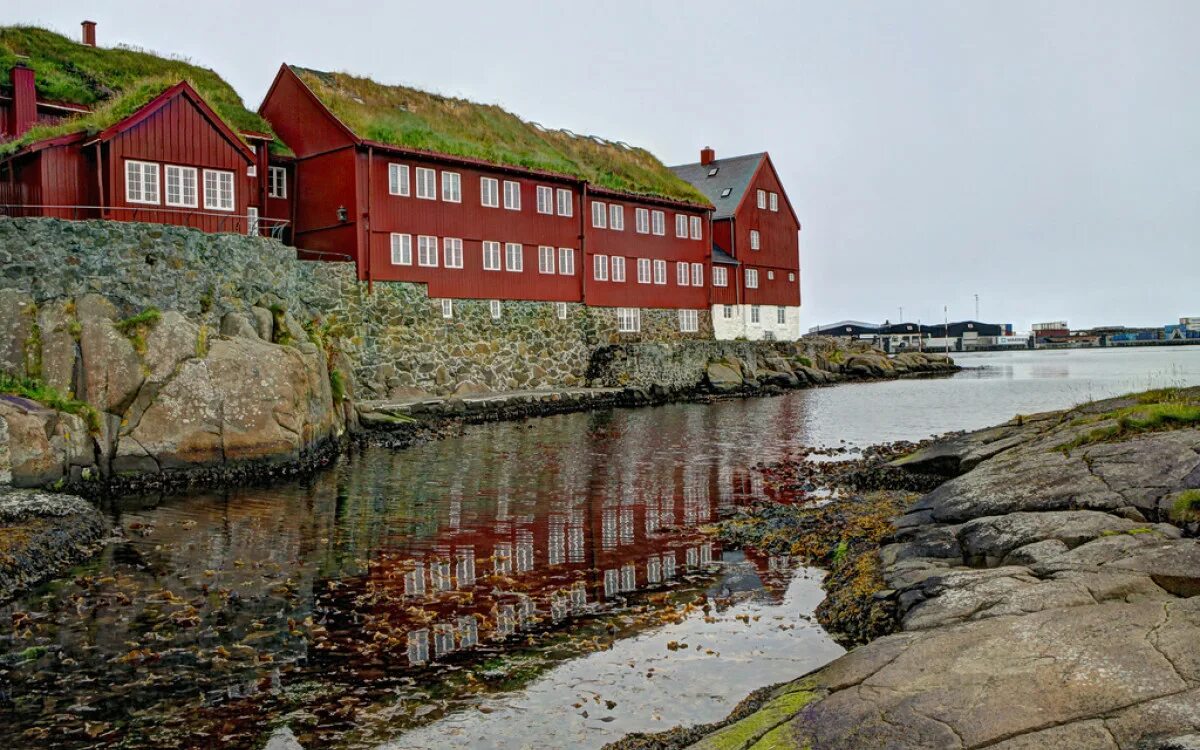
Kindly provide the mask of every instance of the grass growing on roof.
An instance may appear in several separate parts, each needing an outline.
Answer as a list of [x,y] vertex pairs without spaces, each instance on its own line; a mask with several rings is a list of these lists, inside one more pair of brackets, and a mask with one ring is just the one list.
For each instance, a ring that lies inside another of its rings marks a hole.
[[644,149],[622,146],[552,130],[544,130],[495,105],[486,105],[429,93],[402,86],[392,86],[344,73],[329,73],[293,66],[293,70],[335,115],[360,137],[398,146],[571,175],[610,189],[698,203],[707,205],[707,199],[691,185],[675,176],[655,157]]

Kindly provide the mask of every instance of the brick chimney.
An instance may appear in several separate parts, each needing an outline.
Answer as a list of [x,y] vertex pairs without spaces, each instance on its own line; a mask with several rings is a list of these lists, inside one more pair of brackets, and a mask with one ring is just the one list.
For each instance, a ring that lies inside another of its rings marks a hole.
[[707,165],[715,160],[715,151],[710,147],[707,146],[700,150],[700,165]]
[[37,119],[37,107],[34,70],[26,63],[27,58],[20,58],[10,71],[10,76],[13,98],[8,120],[5,124],[10,138],[19,138],[35,124]]
[[82,43],[87,46],[96,47],[96,22],[88,20],[84,20],[81,24],[82,28]]

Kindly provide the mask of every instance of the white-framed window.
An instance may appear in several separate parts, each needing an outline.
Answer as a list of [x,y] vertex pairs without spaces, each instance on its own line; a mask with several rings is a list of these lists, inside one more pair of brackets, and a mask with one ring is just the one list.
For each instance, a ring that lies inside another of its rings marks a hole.
[[270,166],[268,169],[268,196],[271,198],[277,198],[282,199],[287,197],[287,172],[286,168],[277,166]]
[[393,163],[389,163],[389,192],[392,195],[403,196],[410,196],[410,171],[408,165]]
[[208,210],[233,211],[235,207],[234,186],[234,173],[230,171],[205,169],[203,174],[204,184],[204,208]]
[[570,248],[559,248],[559,263],[558,271],[560,275],[575,275],[574,250]]
[[539,264],[539,273],[544,274],[555,274],[555,248],[548,246],[539,246],[538,252]]
[[778,194],[774,192],[769,192],[769,203],[770,211],[774,212],[778,212]]
[[247,236],[257,236],[259,233],[259,212],[257,207],[247,207]]
[[712,283],[714,287],[724,287],[728,286],[728,270],[724,267],[718,266],[714,266],[712,270]]
[[778,306],[776,309],[776,317],[778,325],[786,325],[786,308],[783,306]]
[[445,202],[461,203],[461,174],[454,172],[442,171],[442,200]]
[[659,210],[652,210],[651,214],[652,234],[659,236],[665,236],[665,215],[663,211]]
[[758,273],[757,269],[745,269],[745,284],[747,288],[758,288]]
[[442,317],[446,319],[450,319],[453,318],[453,300],[449,299],[442,299],[441,301]]
[[690,267],[688,262],[676,262],[677,272],[677,284],[680,286],[690,286]]
[[499,186],[497,178],[485,177],[480,177],[480,198],[481,206],[495,208],[499,206]]
[[542,186],[540,185],[536,187],[536,207],[537,213],[542,214],[551,215],[554,213],[553,200],[553,189],[548,186]]
[[694,217],[690,217],[690,237],[694,240],[702,240],[702,217],[692,216]]
[[681,309],[679,312],[679,321],[680,331],[685,333],[698,332],[698,310],[691,310]]
[[650,232],[650,225],[649,210],[644,208],[635,208],[635,228],[637,233],[646,234]]
[[463,240],[460,238],[442,238],[444,264],[445,268],[460,269],[464,267],[463,262]]
[[608,281],[608,255],[598,254],[593,257],[594,266],[593,271],[593,278],[598,281]]
[[623,206],[616,204],[610,204],[609,208],[610,212],[609,228],[615,231],[624,231],[624,215]]
[[667,282],[667,264],[665,260],[653,260],[654,284],[659,285],[665,285]]
[[505,248],[505,262],[506,270],[512,272],[523,272],[523,246],[519,243],[506,243]]
[[760,323],[761,311],[760,305],[751,305],[750,310],[750,322],[755,323]]
[[592,201],[591,205],[592,221],[593,228],[606,228],[607,222],[607,204],[597,201]]
[[566,302],[556,302],[556,317],[561,320],[565,320],[567,316],[568,307]]
[[676,238],[685,239],[688,237],[688,217],[683,214],[675,214],[676,232]]
[[175,165],[165,165],[165,203],[169,206],[189,207],[194,208],[198,206],[197,184],[198,172],[197,168]]
[[796,274],[793,272],[789,272],[788,277],[788,281],[791,282],[795,282],[796,280]]
[[757,194],[757,209],[767,209],[767,195],[766,191],[762,189],[758,189],[756,192]]
[[521,207],[520,184],[518,181],[513,181],[505,180],[503,184],[504,190],[504,209],[513,210],[519,211]]
[[257,164],[252,164],[247,167],[246,175],[250,178],[254,178],[257,177]]
[[417,167],[415,171],[417,184],[416,189],[416,195],[419,199],[436,200],[437,196],[436,173],[435,169]]
[[700,263],[691,263],[692,281],[692,286],[696,287],[700,287],[704,285],[704,266]]
[[501,312],[502,308],[500,300],[490,300],[489,304],[491,319],[499,319],[501,316]]
[[635,333],[640,331],[640,309],[636,308],[617,308],[618,327],[618,331],[622,333]]
[[643,284],[650,284],[652,280],[651,277],[651,260],[647,258],[639,258],[637,261],[637,282]]
[[613,256],[611,259],[611,277],[613,282],[626,282],[626,259],[622,256]]
[[751,250],[760,250],[760,234],[758,230],[750,230],[749,234],[750,246]]
[[418,265],[424,267],[436,267],[438,264],[438,247],[437,238],[433,236],[426,236],[422,235],[417,237],[417,248],[418,252],[417,257]]
[[774,280],[775,276],[774,271],[772,270],[768,270],[767,275],[767,279],[770,280]]
[[133,203],[157,205],[160,201],[159,178],[159,164],[129,160],[125,162],[125,194],[127,202]]
[[557,204],[557,215],[565,217],[569,217],[573,216],[573,203],[572,194],[569,189],[559,188],[556,190]]
[[501,270],[501,258],[500,243],[496,241],[482,241],[483,267],[484,270],[497,271]]
[[412,265],[412,234],[390,233],[391,249],[391,263],[394,265]]
[[723,305],[723,318],[728,320],[729,319],[733,319],[735,315],[736,309],[734,305]]

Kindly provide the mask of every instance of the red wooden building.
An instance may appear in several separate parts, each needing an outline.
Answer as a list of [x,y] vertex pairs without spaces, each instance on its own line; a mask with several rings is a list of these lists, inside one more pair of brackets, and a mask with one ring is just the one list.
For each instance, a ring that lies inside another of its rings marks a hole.
[[[292,173],[295,198],[294,240],[303,258],[353,257],[362,280],[425,282],[431,297],[584,302],[593,306],[698,310],[708,307],[710,246],[709,205],[659,165],[662,175],[690,191],[692,201],[611,189],[574,174],[382,142],[368,134],[386,127],[362,124],[363,108],[416,111],[419,106],[438,107],[452,100],[354,78],[283,65],[259,110],[295,154]],[[521,127],[549,133],[499,110],[453,100],[465,119],[484,115],[507,118]],[[630,147],[572,135],[569,146],[611,150],[616,157],[634,152]],[[412,103],[397,103],[397,93],[412,94]],[[435,141],[444,135],[436,132],[426,137]]]
[[800,337],[799,309],[801,305],[799,239],[800,223],[769,155],[762,153],[719,159],[711,148],[701,149],[700,162],[671,168],[677,175],[690,183],[707,196],[715,207],[713,218],[713,244],[714,268],[719,269],[712,290],[714,330],[718,338],[760,338],[793,339]]

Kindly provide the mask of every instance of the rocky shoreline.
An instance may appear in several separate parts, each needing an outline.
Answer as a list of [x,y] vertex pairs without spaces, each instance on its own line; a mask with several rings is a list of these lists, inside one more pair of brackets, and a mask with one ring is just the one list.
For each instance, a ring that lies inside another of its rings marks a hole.
[[[854,592],[877,617],[875,632],[858,628],[858,640],[870,640],[817,672],[761,693],[720,728],[631,737],[617,745],[624,748],[942,748],[1172,750],[1200,747],[1200,544],[1194,537],[1200,517],[1200,389],[1169,389],[1088,404],[1065,411],[1016,418],[1002,426],[937,441],[884,466],[946,480],[902,510],[868,554],[853,558],[826,552],[832,599],[843,597],[854,577],[838,579],[838,568],[868,558],[877,570],[874,585]],[[841,631],[853,634],[842,613]]]

